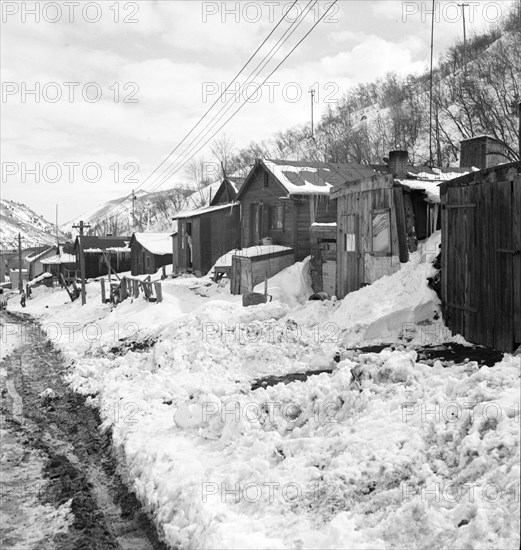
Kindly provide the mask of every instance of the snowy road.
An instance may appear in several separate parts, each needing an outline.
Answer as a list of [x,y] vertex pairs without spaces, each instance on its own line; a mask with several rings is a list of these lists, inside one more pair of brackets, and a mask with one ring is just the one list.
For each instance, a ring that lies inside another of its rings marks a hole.
[[[90,549],[152,550],[165,548],[157,539],[154,528],[141,510],[137,501],[124,487],[115,471],[115,462],[110,453],[110,433],[101,434],[96,410],[85,405],[85,399],[71,392],[63,382],[61,376],[66,368],[62,355],[46,338],[30,317],[19,314],[2,313],[1,413],[1,465],[0,544],[2,548],[64,550],[73,548]],[[15,331],[6,330],[7,325],[20,327]]]

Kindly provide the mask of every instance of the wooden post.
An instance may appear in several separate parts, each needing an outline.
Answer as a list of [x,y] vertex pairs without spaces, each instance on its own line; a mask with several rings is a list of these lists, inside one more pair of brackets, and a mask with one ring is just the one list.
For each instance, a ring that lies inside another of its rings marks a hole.
[[80,263],[81,282],[82,280],[81,289],[82,305],[86,305],[86,292],[85,285],[86,287],[85,274],[85,260],[84,256],[82,238],[84,235],[84,229],[90,228],[90,225],[85,225],[83,221],[79,221],[79,226],[73,226],[73,228],[79,228],[79,234],[78,243]]
[[103,278],[102,277],[100,281],[101,285],[101,300],[104,305],[106,302],[106,294],[105,283],[105,279]]
[[139,284],[138,280],[133,279],[132,281],[133,289],[133,296],[134,298],[138,298],[139,296]]
[[166,279],[167,278],[166,271],[166,267],[164,264],[162,267],[162,279]]
[[156,294],[157,302],[162,302],[163,298],[162,293],[162,287],[161,282],[156,282],[154,283],[155,287],[155,290]]
[[19,273],[19,279],[18,286],[20,294],[21,294],[23,290],[22,271],[22,258],[21,239],[21,235],[19,232],[18,239],[18,243]]
[[122,301],[126,300],[128,296],[127,285],[127,280],[124,276],[121,281],[121,299]]

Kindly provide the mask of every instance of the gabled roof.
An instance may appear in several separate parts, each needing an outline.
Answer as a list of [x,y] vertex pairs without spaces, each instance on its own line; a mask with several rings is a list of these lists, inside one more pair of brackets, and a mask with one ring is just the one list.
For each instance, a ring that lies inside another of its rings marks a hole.
[[341,184],[369,177],[376,173],[373,167],[368,165],[354,164],[327,163],[312,161],[293,161],[281,160],[259,159],[254,167],[247,177],[237,197],[238,201],[243,195],[257,167],[261,166],[273,175],[288,195],[329,195],[330,189]]
[[26,261],[30,263],[54,251],[55,247],[53,246],[49,246],[51,247],[48,247],[42,251],[34,253],[25,257]]
[[[245,180],[245,178],[236,176],[226,176],[223,180],[211,200],[210,205],[211,206],[225,202],[229,203],[234,201],[237,195]],[[223,201],[222,199],[226,199]]]
[[78,245],[78,240],[81,238],[82,247],[84,252],[101,252],[105,250],[114,251],[130,251],[129,245],[130,237],[126,236],[84,236],[83,237],[77,236],[75,242],[74,248],[76,249]]
[[217,204],[218,205],[204,207],[196,210],[191,211],[183,212],[176,214],[173,220],[184,219],[198,216],[220,210],[231,209],[240,205],[237,201],[233,203]]
[[172,242],[171,233],[159,233],[157,232],[153,233],[135,232],[132,236],[130,243],[132,245],[133,241],[137,242],[154,255],[161,255],[172,254]]

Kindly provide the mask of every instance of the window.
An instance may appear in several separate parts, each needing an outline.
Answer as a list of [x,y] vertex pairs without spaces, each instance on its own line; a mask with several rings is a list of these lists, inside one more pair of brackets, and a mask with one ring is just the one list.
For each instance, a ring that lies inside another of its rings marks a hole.
[[389,210],[383,210],[381,211],[374,211],[372,215],[372,251],[375,253],[391,253],[390,214]]
[[265,188],[269,187],[269,179],[268,172],[266,171],[264,171],[263,176],[263,187]]
[[146,267],[149,268],[150,268],[150,257],[148,254],[146,257]]
[[284,205],[280,205],[270,206],[270,229],[277,230],[283,230],[284,226]]
[[344,251],[349,252],[355,252],[356,250],[356,245],[355,234],[344,234]]

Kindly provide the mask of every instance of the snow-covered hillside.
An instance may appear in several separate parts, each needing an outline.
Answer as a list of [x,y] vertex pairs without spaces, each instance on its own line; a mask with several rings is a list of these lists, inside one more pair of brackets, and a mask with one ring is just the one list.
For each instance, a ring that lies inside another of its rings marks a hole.
[[69,231],[80,219],[92,227],[88,230],[92,234],[130,235],[133,231],[158,232],[170,231],[173,227],[172,217],[177,213],[187,209],[191,210],[207,205],[221,184],[219,180],[199,190],[195,190],[188,187],[180,187],[152,193],[136,189],[134,209],[132,203],[132,194],[104,202],[91,211],[61,226],[62,231]]
[[[29,247],[56,243],[56,225],[47,221],[40,215],[36,213],[24,204],[5,199],[0,199],[0,245],[4,250],[18,247],[18,234],[21,233],[24,247]],[[66,237],[60,230],[58,236],[62,241]]]

